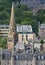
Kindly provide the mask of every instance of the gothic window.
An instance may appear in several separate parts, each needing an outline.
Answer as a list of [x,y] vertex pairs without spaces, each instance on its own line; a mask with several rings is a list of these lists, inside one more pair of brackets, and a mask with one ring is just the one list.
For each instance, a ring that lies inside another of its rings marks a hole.
[[23,40],[23,34],[22,36],[22,42]]
[[5,54],[2,54],[2,59],[4,59],[5,58]]
[[28,40],[28,35],[26,35],[26,40]]

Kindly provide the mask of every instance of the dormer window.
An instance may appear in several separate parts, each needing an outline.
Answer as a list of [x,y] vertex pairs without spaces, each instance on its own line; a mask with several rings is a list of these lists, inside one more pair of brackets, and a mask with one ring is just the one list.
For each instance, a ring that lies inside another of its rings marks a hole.
[[41,57],[42,61],[44,58],[42,55]]
[[16,59],[18,59],[18,56],[16,54]]
[[39,61],[40,60],[40,56],[38,56]]

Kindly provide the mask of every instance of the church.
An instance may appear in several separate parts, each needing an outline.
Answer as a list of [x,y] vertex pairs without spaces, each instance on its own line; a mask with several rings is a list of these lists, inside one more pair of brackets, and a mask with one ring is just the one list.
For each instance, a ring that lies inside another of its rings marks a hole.
[[8,35],[7,46],[9,50],[15,50],[13,49],[17,42],[29,43],[28,42],[29,40],[33,40],[34,34],[32,30],[32,26],[30,25],[18,25],[16,26],[15,18],[14,11],[14,2],[12,2],[11,17],[10,20],[9,31]]

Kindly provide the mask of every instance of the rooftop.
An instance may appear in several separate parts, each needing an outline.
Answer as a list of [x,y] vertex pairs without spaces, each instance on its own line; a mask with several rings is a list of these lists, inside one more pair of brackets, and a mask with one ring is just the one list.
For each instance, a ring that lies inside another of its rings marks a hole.
[[21,33],[26,32],[32,32],[32,26],[30,25],[18,25],[17,28],[17,32],[23,32]]
[[41,24],[40,27],[41,28],[45,28],[45,24]]
[[[23,33],[27,32],[28,33],[32,33],[32,26],[30,25],[17,25],[17,32],[19,33]],[[0,25],[0,28],[9,28],[9,25]]]

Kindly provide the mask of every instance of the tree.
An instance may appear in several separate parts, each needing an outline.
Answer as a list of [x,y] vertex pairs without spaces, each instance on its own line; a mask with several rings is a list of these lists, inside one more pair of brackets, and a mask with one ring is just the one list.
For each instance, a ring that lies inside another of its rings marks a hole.
[[28,25],[32,25],[33,31],[34,33],[38,34],[38,23],[35,17],[32,12],[33,11],[25,11],[24,10],[22,19],[21,24]]
[[39,9],[36,15],[37,21],[40,21],[40,23],[45,23],[44,20],[45,22],[45,9],[41,9],[40,11]]
[[5,37],[3,38],[1,38],[0,41],[0,47],[5,48],[6,48],[7,44],[7,38]]
[[43,40],[40,41],[41,45],[40,48],[42,52],[44,50],[43,46],[44,42]]

